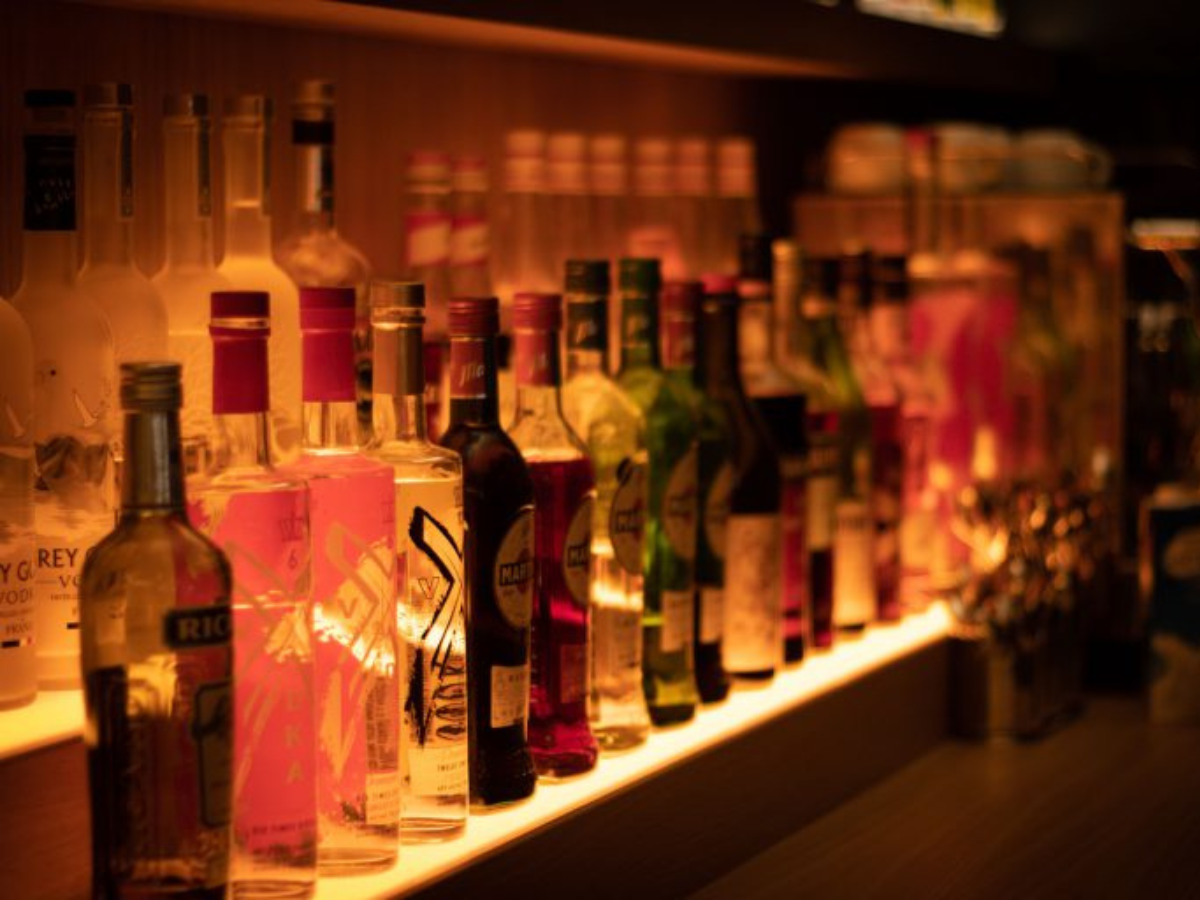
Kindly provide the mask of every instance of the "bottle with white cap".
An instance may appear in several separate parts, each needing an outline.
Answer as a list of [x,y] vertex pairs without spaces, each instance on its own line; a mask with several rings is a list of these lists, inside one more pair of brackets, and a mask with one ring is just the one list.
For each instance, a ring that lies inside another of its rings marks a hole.
[[632,257],[659,259],[661,264],[663,278],[669,280],[681,279],[685,273],[675,221],[672,163],[672,147],[670,141],[661,137],[641,138],[635,146],[634,191],[628,240],[628,252]]
[[558,132],[550,135],[548,146],[548,161],[547,170],[550,199],[552,232],[554,241],[554,273],[562,274],[567,259],[578,258],[587,252],[591,236],[590,205],[588,194],[586,162],[586,141],[583,134],[575,132]]
[[717,177],[715,207],[711,234],[714,243],[710,251],[712,263],[718,271],[736,272],[738,264],[738,237],[744,233],[760,233],[763,227],[758,204],[757,179],[754,142],[743,136],[728,136],[719,140],[717,147]]
[[684,268],[688,277],[697,277],[718,267],[717,260],[710,258],[710,248],[713,242],[709,234],[713,223],[710,154],[710,144],[705,138],[688,136],[679,140],[676,146],[675,191],[676,226],[678,231]]

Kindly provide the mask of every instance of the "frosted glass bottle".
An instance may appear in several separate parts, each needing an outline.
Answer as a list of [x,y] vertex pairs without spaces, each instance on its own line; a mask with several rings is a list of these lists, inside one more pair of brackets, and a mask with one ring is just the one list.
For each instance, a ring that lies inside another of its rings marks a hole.
[[265,290],[271,297],[271,332],[269,340],[270,398],[270,417],[273,439],[282,462],[299,453],[301,432],[301,365],[298,288],[272,257],[270,202],[270,132],[273,119],[271,101],[260,95],[241,95],[226,99],[223,119],[224,179],[224,253],[218,271],[237,290]]
[[486,161],[482,157],[464,156],[453,159],[451,178],[451,224],[449,258],[451,296],[487,296],[491,294],[491,240],[488,211],[488,178]]
[[635,144],[634,195],[631,201],[627,251],[633,257],[659,259],[664,280],[678,280],[686,275],[676,223],[674,177],[672,169],[672,145],[667,139],[654,137],[641,139]]
[[675,217],[684,273],[688,278],[698,278],[704,273],[718,270],[717,261],[710,258],[710,249],[713,243],[710,235],[713,224],[713,209],[709,142],[702,138],[689,136],[678,141],[676,149],[675,184]]
[[551,236],[553,243],[553,273],[560,278],[568,259],[585,257],[588,252],[592,229],[591,210],[588,194],[585,156],[586,144],[584,135],[573,132],[559,132],[550,135],[548,146],[547,181],[550,196]]
[[712,244],[709,250],[710,266],[721,272],[736,272],[738,264],[738,240],[742,233],[760,233],[763,229],[758,203],[755,146],[748,138],[737,136],[721,138],[717,146],[717,175],[710,236]]
[[[589,143],[589,185],[591,193],[591,232],[592,240],[587,257],[596,260],[607,260],[611,266],[624,254],[628,227],[628,182],[627,143],[624,136],[617,134],[599,134],[591,137]],[[609,303],[607,328],[610,335],[620,335],[621,311],[619,303]],[[606,363],[608,371],[615,372],[619,367],[621,342],[613,339],[610,343]]]
[[24,96],[29,121],[25,136],[25,196],[22,281],[12,301],[28,325],[34,347],[34,403],[33,436],[37,473],[34,497],[34,523],[37,554],[34,576],[35,633],[39,685],[43,688],[75,688],[80,681],[78,581],[87,551],[111,530],[113,522],[112,469],[109,407],[116,375],[112,336],[102,310],[77,284],[74,102],[73,92],[32,90]]
[[165,237],[166,249],[164,264],[151,280],[164,301],[167,315],[167,357],[182,364],[183,392],[181,423],[185,471],[189,475],[202,471],[206,464],[212,432],[211,394],[212,386],[212,351],[208,328],[210,296],[214,291],[230,289],[229,282],[216,271],[213,254],[212,227],[211,140],[208,97],[204,94],[184,93],[167,96],[163,104],[163,141]]

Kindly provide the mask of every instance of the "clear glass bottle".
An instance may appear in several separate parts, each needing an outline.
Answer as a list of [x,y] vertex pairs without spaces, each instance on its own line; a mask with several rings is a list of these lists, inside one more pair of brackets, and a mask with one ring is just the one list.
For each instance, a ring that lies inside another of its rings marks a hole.
[[212,300],[214,450],[212,466],[190,492],[194,498],[191,521],[226,553],[233,572],[234,682],[234,751],[232,868],[233,896],[311,897],[317,874],[316,758],[311,587],[310,495],[307,483],[275,468],[270,435],[268,358],[269,294],[259,291],[214,292]]
[[737,271],[738,261],[738,243],[740,234],[760,233],[763,229],[757,191],[756,147],[750,139],[740,136],[728,136],[719,140],[717,147],[717,168],[716,191],[710,229],[712,244],[709,258],[716,271],[730,273]]
[[400,837],[401,785],[400,754],[400,674],[396,628],[395,501],[391,468],[359,453],[353,340],[357,305],[354,287],[301,287],[300,304],[303,364],[304,439],[301,457],[280,471],[308,483],[311,505],[313,644],[317,729],[318,868],[321,875],[349,875],[386,869],[395,861]]
[[550,205],[550,234],[554,242],[552,263],[554,273],[562,272],[568,259],[584,257],[592,240],[591,204],[588,192],[586,158],[586,141],[583,134],[574,132],[559,132],[549,135],[547,161],[547,183]]
[[209,102],[205,94],[183,93],[165,97],[163,107],[163,140],[165,245],[165,263],[151,281],[164,301],[167,315],[167,356],[183,366],[182,436],[186,475],[196,474],[206,467],[212,430],[212,353],[208,327],[211,292],[230,289],[230,283],[216,271],[213,253],[211,164]]
[[30,332],[20,314],[0,297],[0,341],[5,357],[0,367],[0,524],[0,628],[0,711],[30,703],[37,693],[37,672],[34,639],[34,569],[35,561],[34,496],[35,465],[33,433],[34,353]]
[[297,286],[349,287],[355,289],[357,308],[355,335],[355,363],[360,444],[366,444],[371,438],[371,348],[367,288],[370,277],[370,265],[361,251],[339,233],[335,225],[335,85],[328,81],[310,78],[295,85],[292,107],[292,142],[295,158],[297,224],[294,230],[275,250],[279,264]]
[[440,442],[459,454],[463,460],[467,577],[470,587],[467,623],[469,778],[472,805],[481,810],[510,804],[530,796],[536,787],[536,774],[528,742],[530,683],[530,638],[535,580],[534,486],[522,454],[498,423],[496,336],[499,330],[499,305],[496,297],[452,300],[449,311],[451,408],[449,428]]
[[803,384],[780,367],[773,337],[776,333],[771,248],[770,240],[763,234],[743,234],[740,244],[738,347],[740,371],[746,392],[767,425],[779,456],[781,475],[781,525],[784,661],[790,664],[802,660],[811,637],[805,538],[807,446],[806,427],[807,405]]
[[446,330],[446,306],[450,297],[451,193],[450,157],[441,151],[422,150],[409,153],[406,166],[407,204],[404,219],[406,277],[426,285],[428,331],[433,335],[443,336]]
[[725,699],[731,686],[722,658],[722,641],[724,632],[726,527],[729,514],[729,495],[733,478],[733,437],[726,411],[705,390],[695,365],[698,311],[704,287],[700,281],[674,281],[664,284],[661,300],[661,360],[668,384],[681,396],[686,397],[696,425],[697,487],[697,519],[695,532],[693,627],[695,683],[702,703],[714,703]]
[[619,288],[622,306],[622,367],[617,381],[645,416],[649,469],[644,562],[643,683],[652,722],[658,726],[692,719],[698,699],[694,675],[694,603],[697,512],[697,431],[688,397],[668,381],[659,363],[658,301],[662,278],[657,260],[626,258],[619,263]]
[[524,129],[508,132],[505,143],[504,189],[496,228],[498,257],[495,269],[496,287],[501,304],[502,329],[506,334],[510,329],[511,300],[517,291],[553,291],[557,281],[553,260],[554,246],[550,223],[550,205],[546,187],[546,134],[540,131]]
[[39,687],[71,688],[79,686],[78,581],[87,552],[111,529],[113,521],[113,474],[109,408],[115,376],[114,348],[107,320],[97,304],[76,283],[76,226],[74,94],[68,91],[31,90],[26,92],[25,187],[22,281],[12,301],[27,323],[34,349],[33,441],[37,469],[34,496],[34,522],[37,556],[34,577],[34,613]]
[[659,259],[663,279],[676,280],[686,277],[686,273],[676,221],[674,174],[672,168],[672,144],[667,138],[652,137],[639,140],[635,143],[634,193],[630,205],[627,251],[631,256]]
[[[124,83],[89,84],[84,91],[83,136],[83,264],[77,281],[103,311],[113,337],[116,363],[165,358],[167,351],[167,310],[158,292],[134,262],[133,229],[134,207],[134,141],[132,87]],[[121,465],[120,414],[115,403],[109,406],[109,428],[113,436],[118,479]]]
[[275,449],[283,461],[298,455],[301,438],[301,366],[298,287],[272,257],[271,213],[271,157],[270,136],[273,122],[272,103],[262,95],[241,95],[225,99],[223,125],[224,210],[224,254],[217,271],[237,290],[266,291],[271,297],[270,361],[270,418]]
[[120,370],[126,456],[120,515],[116,528],[90,553],[80,581],[81,632],[92,831],[92,897],[173,896],[224,898],[228,879],[233,760],[231,570],[225,555],[188,523],[180,438],[181,373],[179,363],[124,363]]
[[[628,230],[628,172],[626,138],[618,134],[597,134],[589,138],[589,186],[591,194],[591,243],[587,254],[590,258],[607,261],[613,265],[625,252]],[[621,315],[620,304],[613,303],[609,305],[608,334],[620,335]],[[607,365],[609,371],[617,371],[620,363],[620,341],[610,341]]]
[[403,752],[402,836],[405,841],[431,841],[452,838],[464,832],[468,813],[468,689],[466,607],[468,600],[464,529],[462,460],[457,453],[430,443],[426,431],[422,353],[425,294],[420,283],[375,281],[370,288],[375,351],[374,388],[375,441],[369,454],[392,468],[396,505],[396,542],[399,565],[398,617],[408,662],[400,693],[403,699]]
[[488,296],[492,292],[490,267],[491,253],[491,239],[488,210],[488,178],[486,161],[481,156],[458,156],[453,160],[451,175],[451,226],[449,255],[451,296]]
[[609,263],[605,260],[569,260],[566,269],[566,316],[567,378],[563,390],[563,412],[570,425],[587,446],[596,481],[597,493],[592,527],[590,720],[593,733],[603,750],[625,750],[645,741],[650,724],[642,682],[643,567],[648,468],[644,418],[636,405],[606,374],[608,303],[611,287]]
[[709,141],[699,137],[687,137],[679,140],[676,145],[675,196],[676,220],[684,271],[689,278],[698,278],[704,273],[717,270],[710,257],[710,249],[713,242],[710,233],[713,223],[713,212]]
[[565,777],[592,770],[598,757],[598,747],[588,725],[588,650],[592,530],[595,504],[595,480],[586,447],[561,414],[559,340],[562,324],[562,297],[557,294],[519,293],[514,300],[513,318],[516,348],[517,412],[509,433],[525,457],[534,486],[536,566],[532,634],[529,739],[535,765],[541,777]]

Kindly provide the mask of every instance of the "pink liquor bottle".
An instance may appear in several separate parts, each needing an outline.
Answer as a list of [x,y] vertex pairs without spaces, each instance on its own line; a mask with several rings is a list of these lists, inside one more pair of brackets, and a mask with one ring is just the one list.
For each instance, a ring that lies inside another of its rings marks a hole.
[[514,299],[513,316],[516,345],[517,413],[509,433],[527,461],[535,493],[536,582],[533,608],[529,742],[539,776],[562,777],[589,771],[595,764],[599,750],[588,724],[588,637],[592,527],[596,485],[586,447],[562,416],[559,335],[562,325],[562,300],[559,294],[518,293]]
[[286,472],[308,482],[311,496],[313,649],[315,675],[318,859],[320,875],[348,875],[388,868],[397,858],[400,818],[400,675],[397,663],[395,504],[391,469],[358,453],[354,352],[356,295],[354,287],[303,287],[299,290],[302,349],[303,451]]
[[310,897],[314,891],[317,871],[316,777],[310,577],[309,489],[304,481],[275,469],[272,457],[268,372],[269,294],[259,291],[231,291],[212,293],[210,334],[213,342],[213,410],[216,432],[212,464],[191,493],[198,500],[191,510],[192,523],[220,546],[229,560],[233,573],[234,693],[233,831],[231,868],[235,896]]

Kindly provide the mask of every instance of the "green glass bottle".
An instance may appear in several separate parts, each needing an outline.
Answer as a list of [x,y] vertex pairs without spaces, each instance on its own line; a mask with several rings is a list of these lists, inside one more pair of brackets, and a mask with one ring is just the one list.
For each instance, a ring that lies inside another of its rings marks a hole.
[[622,344],[619,382],[645,416],[649,469],[648,513],[645,521],[644,639],[643,682],[652,721],[657,725],[686,721],[694,715],[697,696],[693,672],[694,570],[697,512],[697,433],[688,397],[667,379],[659,365],[657,304],[661,278],[657,259],[621,259],[619,270],[619,285],[622,308]]

